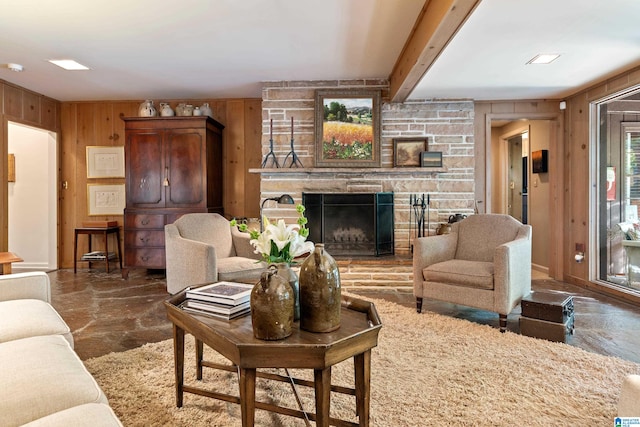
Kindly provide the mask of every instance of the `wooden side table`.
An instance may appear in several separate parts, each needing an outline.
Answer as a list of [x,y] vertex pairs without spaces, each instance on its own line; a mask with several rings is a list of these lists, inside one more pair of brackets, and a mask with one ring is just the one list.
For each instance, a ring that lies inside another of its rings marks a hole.
[[12,274],[12,268],[11,264],[14,262],[21,262],[24,260],[11,252],[0,252],[0,274]]
[[[122,271],[122,253],[120,239],[120,230],[119,226],[112,226],[110,227],[87,227],[75,228],[74,245],[74,273],[77,273],[77,260],[78,262],[77,252],[78,236],[83,234],[88,235],[88,251],[91,252],[92,248],[92,244],[91,235],[103,235],[105,244],[104,248],[106,268],[106,272],[109,273],[109,264],[108,235],[112,233],[116,235],[116,253],[119,263],[120,268]],[[90,262],[102,261],[100,260],[87,260]]]

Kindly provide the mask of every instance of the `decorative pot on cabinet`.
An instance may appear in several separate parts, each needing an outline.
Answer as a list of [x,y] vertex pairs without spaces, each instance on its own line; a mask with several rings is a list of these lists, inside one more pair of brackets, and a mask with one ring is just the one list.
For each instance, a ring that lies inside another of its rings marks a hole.
[[146,100],[140,104],[139,109],[139,116],[142,117],[153,117],[157,116],[157,112],[156,108],[155,108],[152,100]]
[[209,103],[203,103],[201,107],[200,105],[200,109],[201,111],[203,116],[206,116],[213,117],[213,113],[211,108],[209,105]]
[[160,103],[160,116],[165,117],[170,117],[175,115],[174,111],[171,107],[169,103]]

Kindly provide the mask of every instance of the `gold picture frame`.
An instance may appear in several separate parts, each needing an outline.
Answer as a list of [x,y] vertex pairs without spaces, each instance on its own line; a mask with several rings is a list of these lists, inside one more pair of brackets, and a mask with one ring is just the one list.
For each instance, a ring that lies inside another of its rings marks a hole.
[[15,173],[15,154],[9,153],[8,156],[8,165],[7,169],[8,175],[8,182],[15,182],[16,178]]
[[421,153],[427,150],[428,142],[427,138],[421,137],[423,138],[399,138],[393,139],[394,153],[394,167],[421,167]]
[[317,90],[315,104],[315,137],[316,167],[380,167],[380,139],[381,96],[380,91],[372,90]]

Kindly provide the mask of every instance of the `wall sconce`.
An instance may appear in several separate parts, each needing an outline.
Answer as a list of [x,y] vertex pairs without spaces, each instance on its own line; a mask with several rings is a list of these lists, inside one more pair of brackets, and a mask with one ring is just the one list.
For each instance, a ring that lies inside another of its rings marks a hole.
[[261,204],[260,211],[260,232],[264,231],[263,218],[263,209],[266,202],[272,200],[270,201],[275,201],[279,204],[285,204],[290,205],[294,204],[294,200],[291,196],[287,194],[284,194],[278,197],[268,198],[264,200]]
[[577,263],[582,263],[584,260],[584,253],[582,252],[577,252],[574,258]]

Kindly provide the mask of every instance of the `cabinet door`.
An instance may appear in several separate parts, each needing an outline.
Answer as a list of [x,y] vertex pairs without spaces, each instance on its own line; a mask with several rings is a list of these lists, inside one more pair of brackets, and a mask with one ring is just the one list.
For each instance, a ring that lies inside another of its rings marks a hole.
[[204,172],[206,163],[204,146],[205,142],[205,135],[203,131],[185,129],[183,130],[168,131],[166,135],[166,160],[169,167],[169,180],[170,184],[167,188],[167,194],[166,207],[205,207],[206,203],[204,190],[205,182]]
[[130,131],[127,136],[127,140],[125,157],[126,163],[127,185],[126,191],[127,207],[162,207],[164,203],[164,189],[163,184],[165,169],[162,140],[162,132],[140,132]]

